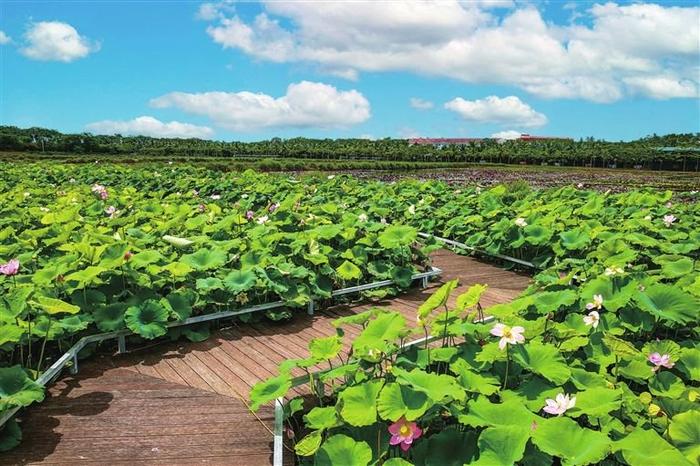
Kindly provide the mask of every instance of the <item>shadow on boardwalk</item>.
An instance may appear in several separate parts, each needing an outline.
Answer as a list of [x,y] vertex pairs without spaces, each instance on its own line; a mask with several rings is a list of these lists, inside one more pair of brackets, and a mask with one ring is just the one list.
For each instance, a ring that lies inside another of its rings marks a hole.
[[[210,339],[200,343],[177,342],[160,345],[121,356],[96,357],[81,366],[80,375],[63,377],[49,391],[46,401],[26,410],[21,419],[25,439],[17,449],[0,455],[0,464],[155,464],[219,464],[252,466],[271,464],[273,413],[271,406],[262,407],[258,414],[260,421],[251,414],[242,400],[257,381],[277,374],[277,365],[286,359],[306,356],[310,339],[335,334],[332,320],[376,306],[386,307],[403,313],[409,321],[414,321],[417,307],[444,281],[459,277],[461,285],[454,295],[475,283],[489,284],[489,289],[481,301],[485,307],[511,300],[529,285],[529,277],[443,250],[433,255],[434,264],[444,270],[443,277],[426,290],[414,289],[392,300],[352,306],[341,304],[318,312],[313,317],[300,312],[290,321],[277,323],[268,321],[238,325],[215,332]],[[349,342],[360,331],[357,327],[344,328]],[[305,394],[304,389],[299,387],[298,394]]]

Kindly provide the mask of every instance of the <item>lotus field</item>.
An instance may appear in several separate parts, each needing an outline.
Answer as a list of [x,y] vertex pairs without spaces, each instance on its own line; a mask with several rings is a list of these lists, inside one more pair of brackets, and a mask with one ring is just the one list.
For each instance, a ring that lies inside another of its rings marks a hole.
[[[276,301],[287,303],[284,308],[238,318],[286,320],[313,300],[326,300],[334,289],[391,279],[393,287],[364,293],[375,298],[410,287],[412,275],[430,267],[429,254],[441,244],[420,232],[456,240],[476,249],[482,261],[504,254],[535,265],[531,287],[515,301],[483,309],[479,303],[486,286],[475,286],[449,300],[458,283],[449,280],[425,301],[412,322],[397,312],[377,308],[336,321],[337,335],[310,341],[308,358],[285,361],[276,376],[255,386],[249,397],[253,409],[285,396],[286,454],[295,456],[298,464],[462,465],[561,464],[698,465],[700,460],[700,262],[700,206],[693,196],[652,190],[602,193],[571,186],[538,190],[520,184],[486,187],[406,180],[391,183],[356,179],[351,176],[226,174],[194,165],[158,163],[130,168],[115,164],[80,165],[20,163],[0,166],[0,412],[43,400],[43,388],[34,381],[64,351],[83,335],[129,329],[133,341],[172,338],[207,339],[207,323],[170,330],[167,325],[198,315]],[[313,397],[294,397],[292,371],[327,363],[329,369],[314,375],[326,384],[309,383]],[[21,438],[17,422],[9,421],[1,431],[0,450],[12,448]],[[343,355],[344,326],[359,324],[364,328],[350,343],[351,352]]]

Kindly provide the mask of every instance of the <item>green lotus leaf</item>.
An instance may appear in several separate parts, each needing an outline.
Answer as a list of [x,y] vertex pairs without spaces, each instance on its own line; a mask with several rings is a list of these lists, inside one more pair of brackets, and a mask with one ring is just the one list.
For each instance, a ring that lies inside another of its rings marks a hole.
[[416,240],[417,236],[417,230],[412,227],[404,225],[392,225],[387,227],[384,231],[382,231],[378,237],[378,241],[381,247],[388,249],[391,249],[408,246]]
[[379,315],[368,323],[364,330],[356,337],[352,345],[355,352],[364,353],[371,349],[378,350],[384,350],[387,343],[397,340],[400,335],[405,332],[406,321],[404,316],[396,312],[387,312]]
[[71,288],[76,289],[80,289],[90,285],[93,285],[103,283],[99,275],[108,270],[100,266],[91,266],[80,271],[69,274],[64,278],[66,282],[76,282],[76,285]]
[[8,420],[0,429],[0,452],[4,452],[9,451],[19,445],[22,439],[22,432],[16,420],[13,418]]
[[112,304],[98,307],[93,314],[95,323],[99,330],[103,332],[108,332],[120,330],[125,328],[124,315],[128,305],[121,303],[114,303]]
[[553,345],[534,342],[530,342],[523,345],[517,345],[512,349],[513,359],[524,368],[533,372],[558,385],[565,383],[571,375],[570,369],[558,349]]
[[312,357],[318,361],[332,360],[336,358],[342,349],[342,344],[340,338],[336,335],[332,336],[312,339],[309,345],[309,349]]
[[406,460],[402,458],[394,457],[395,458],[390,458],[382,464],[384,465],[382,466],[413,466],[413,464]]
[[340,266],[335,269],[339,277],[344,280],[350,280],[362,278],[362,273],[361,269],[351,262],[346,259]]
[[591,242],[591,238],[588,232],[580,228],[576,228],[559,234],[562,246],[566,249],[571,250],[580,250],[587,246]]
[[[696,382],[700,381],[700,350],[696,348],[685,348],[681,350],[678,367],[681,371],[687,375],[689,379]],[[0,334],[2,334],[1,330]]]
[[484,397],[480,397],[475,400],[470,400],[467,405],[468,409],[467,413],[459,416],[459,422],[465,425],[475,427],[508,426],[518,426],[529,425],[539,417],[531,412],[521,403],[515,398],[499,403],[493,403]]
[[475,284],[470,286],[468,290],[464,293],[460,294],[457,298],[456,303],[456,310],[461,313],[475,306],[479,303],[482,296],[488,289],[488,285]]
[[537,310],[541,314],[545,314],[557,311],[563,307],[570,306],[575,303],[578,297],[576,291],[572,290],[560,290],[562,291],[541,292],[534,295],[534,304]]
[[688,257],[678,256],[659,256],[654,259],[654,262],[660,265],[662,274],[667,278],[679,278],[692,272],[694,268],[694,263],[692,259]]
[[33,305],[39,307],[43,311],[51,315],[63,313],[74,314],[80,312],[80,307],[65,302],[59,299],[43,296],[35,296],[36,301],[32,302]]
[[450,365],[450,368],[457,376],[458,383],[468,392],[480,393],[488,396],[496,393],[499,389],[500,380],[496,377],[491,375],[484,375],[473,371],[467,362],[463,359],[459,359]]
[[648,383],[649,390],[653,395],[669,397],[670,398],[679,398],[687,388],[680,378],[671,372],[666,370],[659,370],[656,374]]
[[24,369],[18,365],[8,367],[0,367],[0,411],[14,407],[25,407],[34,402],[42,401],[44,398],[44,388],[29,378]]
[[415,390],[425,393],[430,399],[437,403],[442,402],[445,398],[449,398],[457,400],[463,400],[467,397],[464,389],[459,385],[454,377],[448,375],[429,373],[417,368],[408,371],[394,366],[392,373],[396,376],[396,380],[399,384],[408,386]]
[[615,450],[620,452],[625,461],[631,466],[667,465],[682,466],[690,466],[695,463],[689,462],[679,450],[675,448],[653,430],[637,427],[628,435],[615,443]]
[[209,277],[205,278],[197,279],[195,283],[196,289],[199,291],[207,292],[213,290],[219,290],[224,288],[224,285],[221,279],[214,277]]
[[162,269],[170,273],[173,277],[178,278],[187,276],[192,270],[190,266],[181,262],[172,262],[162,267]]
[[410,452],[413,464],[427,466],[461,466],[465,464],[473,464],[478,454],[476,432],[471,431],[465,432],[461,432],[453,426],[449,426],[438,433],[426,438],[420,438],[412,444]]
[[170,307],[178,320],[184,320],[188,318],[192,315],[192,305],[196,298],[190,290],[185,291],[179,291],[168,294],[166,298]]
[[602,417],[615,410],[621,408],[623,392],[619,389],[612,389],[604,387],[593,387],[576,394],[576,403],[574,408],[566,413],[574,418],[584,414],[590,417]]
[[700,301],[691,295],[680,290],[672,286],[664,284],[656,284],[650,286],[643,291],[636,294],[634,299],[641,309],[659,318],[673,323],[684,324],[697,320],[700,307]]
[[13,323],[7,322],[9,323],[0,323],[0,347],[8,343],[19,343],[26,332],[24,328],[17,325]]
[[381,308],[374,307],[370,309],[356,314],[353,314],[336,319],[332,322],[334,327],[340,327],[344,325],[362,325],[368,322],[375,316],[385,311]]
[[132,306],[128,308],[125,314],[125,323],[130,330],[146,339],[153,339],[164,335],[168,332],[166,326],[168,319],[168,312],[158,301],[150,299],[138,306]]
[[250,392],[251,408],[253,411],[257,411],[261,405],[265,404],[285,395],[290,389],[292,384],[289,374],[284,373],[280,375],[255,384]]
[[357,427],[364,426],[368,426],[376,422],[377,418],[377,398],[384,384],[383,380],[372,380],[349,387],[343,390],[338,397],[339,415],[349,424]]
[[239,293],[247,291],[254,287],[257,279],[256,275],[253,271],[248,269],[249,270],[236,270],[232,271],[223,279],[223,283],[227,290],[231,291],[233,293]]
[[476,466],[510,466],[515,464],[523,458],[526,445],[530,437],[530,426],[520,426],[510,425],[508,426],[490,427],[481,432],[478,439],[479,457],[477,461],[470,463]]
[[29,297],[34,291],[34,286],[18,286],[13,288],[2,296],[0,299],[4,298],[7,304],[6,306],[2,306],[3,310],[3,315],[9,320],[13,320],[21,314],[27,307]]
[[417,313],[419,318],[422,320],[426,319],[430,313],[446,304],[451,292],[458,286],[458,280],[454,279],[444,284],[437,290],[425,301],[419,306]]
[[553,231],[548,228],[538,225],[528,225],[523,228],[524,238],[527,243],[534,245],[539,245],[547,243],[553,235]]
[[605,334],[602,339],[603,342],[610,351],[619,358],[625,360],[630,360],[640,357],[640,352],[632,344],[624,340],[608,334]]
[[165,259],[160,252],[153,250],[145,250],[135,254],[130,258],[128,262],[129,266],[135,269],[139,269],[144,268],[149,265],[154,264]]
[[692,410],[674,416],[668,428],[668,432],[672,443],[681,451],[690,462],[696,464],[700,463],[700,411]]
[[338,426],[341,422],[338,416],[337,410],[333,405],[328,407],[314,407],[303,417],[305,423],[308,428],[322,430],[329,429]]
[[330,437],[324,442],[316,454],[315,461],[315,466],[335,466],[339,465],[350,466],[367,466],[372,460],[372,450],[366,442],[362,441],[357,441],[348,436],[341,434],[337,434]]
[[391,269],[391,278],[399,287],[404,288],[409,288],[413,281],[413,270],[409,267],[404,267],[398,266]]
[[343,229],[341,225],[322,225],[317,227],[310,231],[310,234],[314,235],[321,239],[328,240],[332,239],[340,234]]
[[627,283],[626,285],[620,286],[614,282],[614,279],[607,277],[598,277],[583,285],[581,289],[581,308],[585,309],[586,304],[593,302],[594,295],[601,295],[603,299],[603,308],[614,312],[627,305],[630,301],[638,292],[636,284],[633,282]]
[[317,430],[311,432],[304,437],[295,444],[294,448],[297,455],[302,456],[310,456],[316,453],[320,446],[323,440],[323,430]]
[[396,383],[389,383],[384,386],[377,401],[377,409],[381,418],[393,422],[404,416],[407,420],[412,421],[418,419],[430,408],[434,405],[428,396],[423,392],[415,390],[409,386]]
[[226,263],[228,258],[225,251],[218,249],[208,249],[204,248],[198,250],[194,253],[181,256],[181,262],[192,267],[192,269],[199,271],[209,270],[222,267]]
[[612,443],[606,434],[596,431],[581,427],[571,419],[564,417],[557,417],[538,421],[532,433],[532,442],[542,451],[556,457],[560,458],[563,466],[574,465],[586,465],[596,463],[603,460],[611,451]]

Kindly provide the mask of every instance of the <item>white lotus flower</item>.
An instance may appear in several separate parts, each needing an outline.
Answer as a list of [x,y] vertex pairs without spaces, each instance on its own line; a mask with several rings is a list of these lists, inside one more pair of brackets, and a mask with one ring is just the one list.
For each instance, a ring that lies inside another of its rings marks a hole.
[[363,223],[368,221],[368,217],[367,214],[363,213],[362,213],[358,216],[358,220]]
[[610,276],[619,275],[624,273],[624,269],[618,266],[614,266],[606,268],[604,273],[606,276]]
[[600,314],[596,311],[591,311],[588,315],[583,317],[583,320],[586,326],[592,326],[595,330],[599,324],[600,318]]
[[602,295],[598,294],[597,294],[593,296],[593,302],[587,303],[586,305],[586,309],[591,310],[595,309],[599,310],[602,308],[603,302],[604,301]]
[[257,219],[257,223],[260,224],[264,224],[268,222],[269,221],[269,217],[265,215],[266,216],[262,216]]
[[664,215],[663,220],[664,223],[666,227],[670,227],[677,219],[674,215],[668,214],[669,215]]
[[527,226],[528,224],[524,218],[520,217],[516,219],[514,223],[519,227],[522,227],[520,228]]
[[576,402],[576,397],[567,394],[561,393],[556,395],[555,399],[545,399],[546,404],[544,408],[544,411],[550,414],[559,416],[568,410],[574,407]]
[[514,345],[525,341],[523,334],[525,330],[523,327],[519,326],[510,327],[501,323],[497,323],[490,331],[491,334],[495,336],[501,337],[499,341],[499,349],[504,350],[507,344],[511,344]]

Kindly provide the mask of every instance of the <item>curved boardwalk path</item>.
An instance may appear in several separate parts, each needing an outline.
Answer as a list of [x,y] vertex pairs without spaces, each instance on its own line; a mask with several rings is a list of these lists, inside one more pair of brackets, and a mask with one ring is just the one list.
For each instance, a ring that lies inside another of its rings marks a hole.
[[[415,289],[392,300],[354,306],[338,305],[309,316],[299,311],[290,322],[239,324],[215,332],[209,340],[199,343],[178,342],[158,345],[121,356],[101,356],[84,363],[76,376],[66,375],[51,387],[45,401],[26,410],[21,418],[25,439],[19,447],[8,453],[0,454],[0,464],[148,464],[165,465],[188,464],[269,465],[272,457],[272,435],[247,409],[240,397],[245,397],[253,384],[276,373],[276,365],[287,358],[306,357],[308,340],[335,333],[330,321],[340,316],[356,313],[377,305],[403,312],[411,320],[415,319],[416,309],[434,289],[448,279],[459,278],[462,290],[475,283],[488,283],[489,289],[481,301],[484,307],[511,300],[527,287],[530,277],[443,250],[433,253],[434,264],[444,270],[443,275],[426,290]],[[263,407],[257,414],[268,429],[272,429],[274,417],[272,407]],[[345,328],[348,336],[356,335],[359,328]]]

